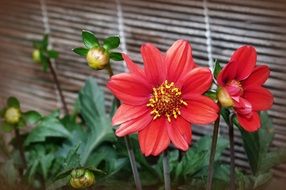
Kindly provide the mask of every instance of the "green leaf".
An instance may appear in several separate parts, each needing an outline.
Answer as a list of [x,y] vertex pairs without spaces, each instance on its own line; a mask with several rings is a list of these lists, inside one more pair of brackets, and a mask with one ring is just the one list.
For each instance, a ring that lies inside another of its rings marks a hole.
[[59,54],[57,51],[53,50],[48,50],[47,55],[48,53],[48,57],[54,59],[58,58]]
[[114,133],[112,127],[110,117],[106,113],[104,102],[104,94],[101,88],[97,84],[96,80],[93,78],[89,78],[86,82],[84,87],[80,90],[79,97],[80,111],[83,118],[89,130],[87,138],[87,142],[83,152],[81,155],[82,156],[81,163],[84,166],[89,156],[94,149],[104,141],[114,141],[115,139]]
[[269,152],[265,155],[265,156],[261,158],[261,162],[259,170],[260,173],[268,172],[273,167],[286,162],[286,148],[280,148],[273,151]]
[[48,173],[54,159],[55,158],[53,154],[51,153],[49,154],[48,154],[44,156],[40,159],[40,167],[41,167],[44,179],[47,179],[48,177]]
[[274,133],[272,123],[267,113],[265,112],[261,112],[260,116],[261,120],[261,127],[258,131],[250,133],[245,131],[243,128],[241,128],[236,118],[233,123],[238,126],[241,132],[242,137],[244,146],[253,174],[255,175],[259,174],[261,168],[264,168],[263,165],[266,164],[262,161],[267,155],[268,150],[271,143],[273,139]]
[[83,30],[82,33],[82,37],[84,45],[89,49],[95,47],[99,47],[99,43],[95,35],[94,33],[93,35],[93,33],[89,31]]
[[45,141],[47,137],[54,137],[71,139],[71,135],[69,131],[63,126],[57,118],[50,117],[46,117],[30,132],[26,139],[24,144],[27,146],[32,143],[37,142],[43,142]]
[[14,130],[15,128],[15,126],[5,122],[3,122],[0,127],[1,127],[1,131],[2,130],[5,132],[10,132]]
[[80,48],[74,48],[72,51],[77,54],[81,56],[86,57],[88,53],[89,49],[78,47]]
[[27,126],[28,125],[35,125],[41,118],[42,117],[41,114],[35,111],[28,111],[24,113],[23,112],[22,116]]
[[42,45],[43,50],[47,50],[47,48],[49,44],[48,45],[49,41],[49,37],[48,34],[45,34],[43,38]]
[[123,59],[122,54],[118,52],[111,52],[110,54],[110,58],[115,61],[122,61]]
[[120,38],[117,36],[113,36],[109,37],[104,40],[104,44],[103,45],[104,49],[108,50],[117,48],[119,46],[120,42]]
[[218,75],[222,69],[222,68],[218,60],[216,58],[214,65],[215,63],[213,74],[215,78],[216,80],[218,76]]
[[205,95],[214,100],[217,100],[217,96],[216,92],[211,91],[207,91],[205,94]]
[[20,103],[17,98],[13,97],[9,97],[7,101],[7,106],[10,107],[20,108]]
[[272,173],[270,172],[266,173],[264,173],[257,176],[255,176],[254,181],[253,189],[255,189],[267,183],[272,177]]

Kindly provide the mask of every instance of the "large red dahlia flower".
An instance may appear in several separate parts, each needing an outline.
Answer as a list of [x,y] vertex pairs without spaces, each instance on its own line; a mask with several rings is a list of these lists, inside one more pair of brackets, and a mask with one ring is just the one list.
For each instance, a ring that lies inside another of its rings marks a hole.
[[270,71],[268,66],[256,66],[256,60],[257,56],[255,48],[251,46],[243,46],[236,50],[232,56],[229,62],[223,69],[218,76],[218,83],[220,87],[218,97],[222,105],[233,106],[235,112],[237,116],[238,120],[240,124],[246,131],[251,132],[255,131],[260,128],[260,119],[257,111],[264,110],[271,108],[273,101],[273,97],[271,93],[266,89],[262,87],[262,86],[269,76]]
[[212,82],[212,76],[209,69],[196,67],[192,57],[192,52],[191,47],[187,41],[181,40],[177,40],[164,55],[158,49],[151,44],[142,45],[141,52],[144,63],[144,69],[133,63],[126,54],[122,54],[130,73],[124,73],[113,76],[107,86],[122,103],[112,120],[113,125],[121,125],[116,131],[116,135],[121,137],[135,132],[139,132],[139,142],[141,150],[146,156],[151,155],[158,155],[167,148],[171,141],[177,148],[186,151],[191,141],[191,132],[190,123],[201,124],[207,124],[212,122],[217,118],[218,106],[209,98],[201,95],[208,90]]

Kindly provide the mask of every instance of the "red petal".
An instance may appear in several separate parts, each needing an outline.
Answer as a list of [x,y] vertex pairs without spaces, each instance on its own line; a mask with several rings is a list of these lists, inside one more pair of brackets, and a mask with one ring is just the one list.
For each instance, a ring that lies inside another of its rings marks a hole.
[[129,73],[121,73],[123,74],[114,75],[110,80],[107,85],[107,86],[117,98],[121,100],[123,103],[131,105],[139,105],[146,104],[152,91],[150,84],[135,75],[133,75]]
[[270,72],[270,70],[268,66],[264,65],[263,66],[259,66],[255,67],[255,68],[249,77],[243,81],[241,81],[241,83],[243,87],[252,86],[260,86],[268,79]]
[[[139,141],[142,152],[147,156],[151,155],[156,149],[156,153],[164,151],[167,147],[169,143],[169,139],[167,133],[166,125],[165,124],[166,120],[164,118],[160,118],[153,121],[145,128],[141,131],[139,133]],[[165,142],[160,142],[163,141]]]
[[257,111],[270,109],[272,107],[273,101],[273,96],[270,91],[262,87],[248,87],[244,89],[243,99],[244,98],[246,99],[251,103],[253,110]]
[[126,64],[128,69],[130,72],[140,76],[144,77],[145,75],[143,68],[141,68],[130,59],[129,56],[123,53],[122,52],[122,56]]
[[168,70],[167,79],[170,81],[175,82],[188,71],[190,71],[194,66],[195,68],[195,64],[192,57],[192,50],[191,46],[188,41],[184,40],[178,40],[169,48],[166,54],[166,61],[168,65]]
[[164,62],[164,57],[158,49],[151,44],[146,44],[141,46],[141,53],[143,58],[144,64],[145,74],[152,84],[156,85],[160,85],[166,79],[166,75],[167,67]]
[[149,124],[152,120],[153,119],[149,113],[148,113],[132,120],[126,122],[120,125],[120,126],[116,131],[116,135],[120,137],[130,134],[134,133],[143,129]]
[[185,99],[189,99],[192,94],[201,94],[208,90],[210,87],[212,82],[212,78],[211,71],[207,68],[202,68],[198,67],[189,72],[185,78],[183,83],[182,90],[183,98]]
[[250,118],[243,116],[245,115],[237,114],[238,120],[242,128],[249,132],[253,132],[257,131],[260,127],[260,118],[257,112],[252,112],[252,116]]
[[170,124],[169,122],[167,126],[168,134],[173,144],[178,148],[184,151],[186,151],[189,147],[189,145],[191,141],[191,134],[190,123],[181,117],[172,120]]
[[208,124],[216,120],[216,119],[218,115],[219,108],[218,108],[217,104],[214,103],[214,101],[207,97],[203,96],[194,96],[186,102],[188,103],[187,107],[183,107],[181,110],[181,114],[185,119],[191,123],[198,124]]
[[137,118],[141,116],[147,112],[149,111],[146,106],[147,105],[134,106],[130,105],[122,104],[118,109],[112,119],[112,123],[113,125],[117,125],[133,119]]
[[236,75],[236,79],[239,80],[243,80],[247,78],[252,72],[256,64],[256,60],[257,56],[255,48],[251,46],[242,46],[235,51],[231,58],[231,61],[236,61],[238,64]]
[[222,70],[219,74],[217,80],[217,81],[220,86],[224,86],[227,82],[234,79],[236,75],[238,64],[238,62],[234,61],[230,62],[222,69]]

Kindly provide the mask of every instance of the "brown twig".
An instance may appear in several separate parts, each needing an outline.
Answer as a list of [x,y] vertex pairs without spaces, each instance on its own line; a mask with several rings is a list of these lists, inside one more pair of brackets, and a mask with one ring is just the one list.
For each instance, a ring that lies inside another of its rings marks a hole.
[[48,58],[48,64],[53,77],[54,81],[56,85],[56,87],[59,93],[63,108],[65,114],[68,114],[69,113],[67,105],[64,97],[63,92],[61,88],[60,83],[58,79],[57,75],[54,69],[50,60]]

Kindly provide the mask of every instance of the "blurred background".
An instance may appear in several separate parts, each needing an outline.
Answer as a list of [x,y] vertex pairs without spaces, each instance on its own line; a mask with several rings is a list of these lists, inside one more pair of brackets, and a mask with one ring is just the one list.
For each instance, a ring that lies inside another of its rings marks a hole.
[[[60,99],[51,75],[43,72],[42,67],[33,63],[31,57],[33,49],[31,41],[41,39],[44,32],[49,33],[51,38],[51,47],[60,52],[60,56],[54,65],[70,109],[71,111],[79,90],[88,76],[96,76],[103,89],[108,78],[105,71],[95,72],[90,70],[84,59],[74,54],[71,50],[76,47],[82,46],[81,39],[81,29],[93,31],[100,40],[109,35],[119,34],[121,39],[121,50],[128,53],[134,61],[141,64],[140,45],[146,42],[152,42],[164,52],[176,39],[185,39],[191,42],[193,49],[193,55],[197,64],[202,66],[213,67],[213,59],[217,58],[222,63],[226,63],[234,50],[242,45],[247,44],[255,46],[258,52],[258,63],[270,66],[272,73],[266,85],[275,96],[273,108],[269,112],[274,124],[275,132],[275,137],[272,147],[286,147],[286,141],[286,41],[286,0],[242,0],[238,1],[226,0],[128,0],[30,0],[0,0],[0,106],[2,107],[9,96],[16,96],[22,103],[23,110],[36,110],[44,114],[61,107]],[[236,164],[248,170],[249,166],[243,149],[239,131],[235,130],[235,136]],[[194,126],[193,131],[193,140],[195,141],[201,136],[211,133],[212,127]],[[286,178],[286,165],[274,169],[275,176],[279,178]],[[112,65],[117,73],[125,71],[125,66],[123,62],[113,62]],[[106,88],[106,106],[110,107],[112,97]],[[223,125],[220,131],[221,135],[227,135],[227,128]],[[225,162],[229,161],[228,151],[226,151],[223,158]]]

